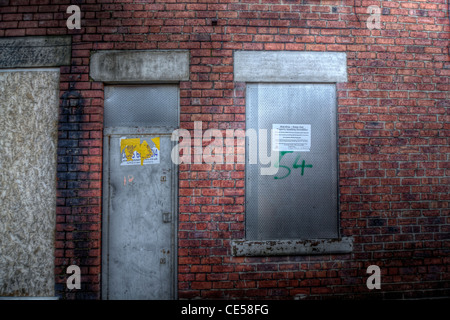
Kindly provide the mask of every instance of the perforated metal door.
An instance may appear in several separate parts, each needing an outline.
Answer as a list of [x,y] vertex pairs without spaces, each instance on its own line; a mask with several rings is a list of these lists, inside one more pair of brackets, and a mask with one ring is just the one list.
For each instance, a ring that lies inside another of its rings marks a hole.
[[[336,118],[336,89],[334,84],[248,84],[246,93],[247,105],[247,129],[267,129],[269,133],[274,124],[299,125],[307,125],[310,133],[310,151],[280,152],[278,173],[274,175],[260,175],[261,164],[249,164],[249,150],[247,141],[246,188],[246,238],[250,240],[335,238],[338,234],[337,179]],[[268,139],[268,150],[271,150],[271,139]]]
[[103,299],[174,299],[176,279],[175,269],[176,263],[175,245],[176,239],[176,201],[177,181],[176,168],[171,159],[171,152],[174,142],[170,141],[172,131],[178,124],[178,87],[171,85],[159,85],[155,86],[120,86],[106,87],[105,94],[104,162],[103,199]]

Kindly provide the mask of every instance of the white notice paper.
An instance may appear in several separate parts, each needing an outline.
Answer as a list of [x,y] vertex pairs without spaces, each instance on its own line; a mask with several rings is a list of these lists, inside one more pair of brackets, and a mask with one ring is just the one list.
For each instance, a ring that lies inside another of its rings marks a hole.
[[275,151],[298,151],[309,152],[311,147],[311,124],[272,124],[272,149]]

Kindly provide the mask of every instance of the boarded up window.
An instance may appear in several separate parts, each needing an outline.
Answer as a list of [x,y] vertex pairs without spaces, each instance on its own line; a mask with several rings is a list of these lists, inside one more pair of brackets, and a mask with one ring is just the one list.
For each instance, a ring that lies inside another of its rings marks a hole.
[[56,204],[56,157],[59,92],[59,69],[36,69],[22,70],[0,71],[0,201],[1,205],[0,218],[0,296],[43,296],[48,297],[54,295],[54,247]]
[[[279,150],[279,156],[277,164],[278,172],[274,175],[262,175],[260,169],[265,166],[259,161],[255,164],[249,163],[250,152],[247,137],[246,186],[246,239],[251,240],[336,238],[338,234],[338,209],[337,200],[338,188],[336,118],[336,84],[247,84],[246,129],[254,129],[261,134],[260,129],[266,129],[269,137],[271,130],[278,129],[277,140],[267,139],[267,149],[269,154],[272,150]],[[260,144],[257,149],[262,150]]]

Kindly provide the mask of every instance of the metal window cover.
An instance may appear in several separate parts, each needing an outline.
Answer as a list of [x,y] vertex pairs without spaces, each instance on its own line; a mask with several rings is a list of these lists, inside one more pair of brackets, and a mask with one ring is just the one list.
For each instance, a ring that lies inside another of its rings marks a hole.
[[178,85],[168,84],[162,84],[160,85],[127,85],[105,86],[105,94],[104,127],[178,127],[179,123],[179,92]]
[[[291,171],[290,175],[282,179],[275,179],[275,176],[260,174],[260,168],[267,165],[260,165],[259,158],[257,164],[249,164],[249,141],[247,137],[246,168],[246,240],[338,238],[338,188],[336,114],[336,88],[334,84],[247,84],[247,116],[246,129],[267,129],[269,134],[273,124],[311,124],[311,147],[309,152],[297,152],[287,153],[281,158],[279,171],[276,176],[284,176],[288,171],[287,166]],[[293,167],[298,155],[300,163],[304,162],[313,168]],[[268,150],[271,150],[271,139],[268,139]]]

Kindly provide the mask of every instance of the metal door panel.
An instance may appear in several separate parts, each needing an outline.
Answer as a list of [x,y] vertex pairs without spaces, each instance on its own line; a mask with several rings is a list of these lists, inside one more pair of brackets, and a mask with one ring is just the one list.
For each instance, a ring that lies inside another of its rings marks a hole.
[[107,299],[173,299],[174,237],[173,170],[170,154],[172,143],[169,135],[149,135],[135,134],[126,136],[126,138],[138,138],[142,141],[148,141],[156,137],[160,137],[160,163],[141,165],[121,165],[120,135],[106,136],[109,148],[107,209],[108,213],[107,226],[108,230],[107,247],[107,275]]

